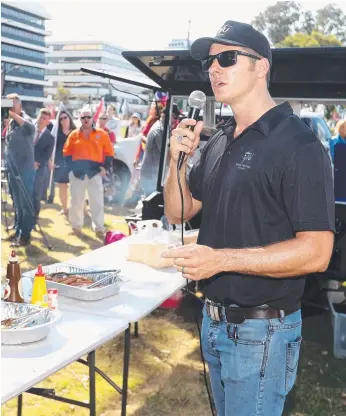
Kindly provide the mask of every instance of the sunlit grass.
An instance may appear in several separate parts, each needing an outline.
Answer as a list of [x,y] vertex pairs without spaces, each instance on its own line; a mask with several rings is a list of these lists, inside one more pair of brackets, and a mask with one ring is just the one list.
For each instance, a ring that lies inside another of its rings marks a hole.
[[[195,324],[188,313],[184,313],[185,319],[170,311],[158,310],[139,323],[140,337],[131,341],[131,352],[129,386],[128,415],[139,416],[211,416],[202,373],[203,369],[199,352],[199,342]],[[340,395],[346,388],[346,360],[336,360],[329,349],[326,354],[322,339],[318,342],[304,341],[301,355],[300,370],[292,406],[289,415],[294,416],[345,416],[345,408],[342,404]],[[59,206],[43,204],[41,226],[54,247],[52,251],[47,250],[39,233],[34,231],[31,247],[18,249],[22,271],[31,270],[41,263],[45,265],[69,259],[100,247],[104,244],[97,239],[87,219],[81,239],[71,233],[71,228],[63,216],[58,215]],[[73,363],[40,383],[38,386],[55,389],[57,395],[84,401],[88,401],[88,368],[80,363]],[[85,409],[27,394],[24,394],[24,416],[86,416],[90,413]],[[122,336],[108,342],[96,351],[96,365],[121,386],[122,382],[123,338]],[[96,375],[97,407],[97,416],[120,416],[120,395],[111,388],[100,376]],[[106,223],[109,229],[127,232],[124,216],[125,212],[115,208],[106,208]],[[1,414],[5,416],[15,416],[17,400],[13,399],[2,407]],[[11,250],[8,242],[2,242],[2,266],[6,266],[7,260]],[[326,325],[326,337],[331,335]],[[2,237],[7,236],[2,226]],[[315,325],[306,320],[304,325]]]

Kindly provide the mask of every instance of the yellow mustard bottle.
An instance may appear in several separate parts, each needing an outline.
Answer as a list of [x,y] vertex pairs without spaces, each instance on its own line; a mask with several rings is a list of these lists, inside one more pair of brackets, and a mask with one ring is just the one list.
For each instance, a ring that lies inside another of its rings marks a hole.
[[42,269],[42,265],[39,265],[36,273],[34,279],[33,288],[32,293],[31,304],[33,304],[44,307],[48,307],[48,296],[46,282],[46,277]]

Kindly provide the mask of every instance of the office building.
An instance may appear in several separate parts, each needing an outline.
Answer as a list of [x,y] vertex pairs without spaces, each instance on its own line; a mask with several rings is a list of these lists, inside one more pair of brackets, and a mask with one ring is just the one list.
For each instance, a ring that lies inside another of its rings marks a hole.
[[85,103],[90,102],[95,108],[101,97],[105,97],[106,101],[118,103],[118,108],[125,98],[131,109],[139,111],[147,106],[139,97],[148,100],[148,91],[143,88],[115,81],[110,81],[97,75],[92,75],[81,71],[82,67],[110,72],[120,77],[146,83],[148,79],[120,55],[123,50],[121,47],[103,41],[90,40],[86,41],[49,42],[47,78],[50,84],[46,88],[46,92],[53,97],[59,96],[59,90],[64,93],[67,98],[69,110],[74,111],[74,115],[78,117],[78,111]]
[[4,0],[1,4],[1,45],[2,73],[4,78],[4,82],[2,94],[16,93],[20,95],[25,109],[31,116],[36,116],[38,109],[42,107],[45,100],[44,96],[46,61],[46,55],[48,51],[45,44],[45,37],[51,34],[45,28],[45,23],[50,17],[39,3],[34,1],[29,1],[17,2]]

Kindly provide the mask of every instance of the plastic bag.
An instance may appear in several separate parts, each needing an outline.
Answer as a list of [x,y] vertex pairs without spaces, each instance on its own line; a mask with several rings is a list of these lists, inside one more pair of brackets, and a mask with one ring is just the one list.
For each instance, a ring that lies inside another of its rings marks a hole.
[[154,268],[159,269],[171,267],[173,266],[173,259],[162,258],[162,253],[166,250],[175,247],[179,245],[179,238],[171,232],[163,229],[162,226],[162,222],[157,220],[149,220],[147,221],[138,221],[136,224],[137,232],[131,239],[131,241],[128,246],[128,260],[142,263]]

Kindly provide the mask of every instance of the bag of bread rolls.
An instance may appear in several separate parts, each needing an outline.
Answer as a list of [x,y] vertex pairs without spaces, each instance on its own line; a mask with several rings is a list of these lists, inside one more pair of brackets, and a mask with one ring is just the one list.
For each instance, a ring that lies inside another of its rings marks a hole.
[[131,237],[131,240],[128,245],[128,253],[127,260],[142,263],[157,269],[168,268],[173,266],[173,259],[162,258],[162,253],[168,249],[173,247],[179,244],[179,240],[173,233],[161,228],[162,224],[160,221],[152,220],[142,221],[137,228],[137,234]]
[[149,266],[157,269],[168,268],[173,266],[173,259],[162,258],[162,253],[173,246],[162,242],[148,241],[145,242],[135,242],[128,245],[128,260],[137,262],[145,264]]

